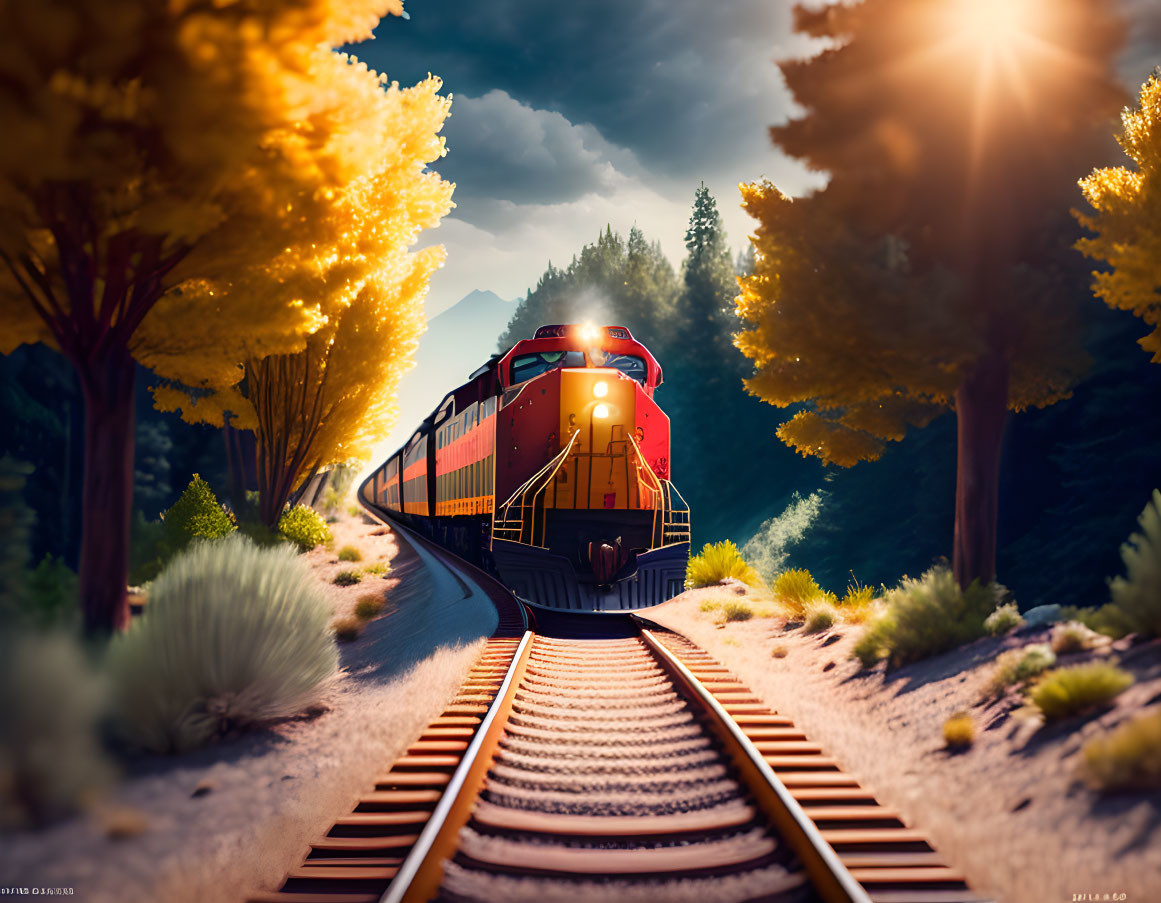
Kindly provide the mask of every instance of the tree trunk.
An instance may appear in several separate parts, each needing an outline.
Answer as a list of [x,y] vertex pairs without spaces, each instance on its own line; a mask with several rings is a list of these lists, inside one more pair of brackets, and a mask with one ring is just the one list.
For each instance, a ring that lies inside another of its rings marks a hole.
[[1002,351],[993,350],[974,365],[956,391],[955,400],[957,419],[957,478],[953,568],[957,583],[964,589],[974,580],[989,584],[995,580],[999,476],[1003,433],[1007,412],[1009,381],[1009,364]]
[[135,421],[134,400],[135,363],[126,347],[107,347],[83,367],[79,367],[85,406],[85,443],[82,516],[82,537],[79,570],[79,588],[85,631],[89,636],[107,634],[127,626],[129,618],[128,600],[126,595],[133,482],[133,462]]

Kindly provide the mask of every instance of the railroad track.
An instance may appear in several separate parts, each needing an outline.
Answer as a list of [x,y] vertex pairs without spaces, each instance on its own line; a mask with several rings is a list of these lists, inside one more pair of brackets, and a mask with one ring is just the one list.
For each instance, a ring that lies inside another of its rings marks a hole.
[[[517,628],[512,597],[496,584],[488,587],[502,611],[501,628],[491,637],[456,698],[345,818],[339,819],[276,893],[251,895],[250,903],[384,903],[498,901],[561,903],[576,901],[722,901],[857,901],[861,903],[977,903],[961,876],[943,865],[927,840],[873,798],[787,719],[770,710],[721,665],[685,638],[639,619],[621,621],[621,635],[582,639]],[[487,583],[478,573],[463,571],[465,579]]]

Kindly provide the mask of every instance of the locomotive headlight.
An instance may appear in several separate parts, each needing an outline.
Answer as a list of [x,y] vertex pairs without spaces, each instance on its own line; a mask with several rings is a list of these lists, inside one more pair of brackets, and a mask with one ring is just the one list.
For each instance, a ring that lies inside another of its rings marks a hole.
[[609,389],[608,384],[604,381],[597,381],[593,387],[593,395],[597,398],[603,398],[607,396]]
[[606,419],[609,415],[609,409],[608,405],[601,403],[602,404],[597,404],[593,410],[593,416],[597,419]]

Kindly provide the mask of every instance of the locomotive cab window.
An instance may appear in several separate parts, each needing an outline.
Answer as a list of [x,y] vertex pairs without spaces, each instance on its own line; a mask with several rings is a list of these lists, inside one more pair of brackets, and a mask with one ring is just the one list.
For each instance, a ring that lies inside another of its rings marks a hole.
[[590,350],[589,354],[594,366],[616,369],[644,386],[647,378],[647,367],[644,359],[640,357],[631,355],[618,355],[595,348]]
[[586,366],[583,352],[577,351],[569,351],[565,352],[554,351],[523,355],[514,358],[512,364],[512,385],[526,381],[542,374],[552,369],[563,368],[582,368]]

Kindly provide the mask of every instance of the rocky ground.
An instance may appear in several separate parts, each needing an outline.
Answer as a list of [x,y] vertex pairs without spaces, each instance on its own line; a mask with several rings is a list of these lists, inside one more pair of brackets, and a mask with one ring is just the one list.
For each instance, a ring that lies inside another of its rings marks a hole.
[[[126,763],[123,779],[94,812],[41,830],[5,835],[0,842],[0,887],[71,888],[74,900],[99,902],[160,900],[175,903],[244,901],[247,891],[276,888],[287,869],[298,865],[311,839],[319,835],[363,793],[453,695],[497,620],[491,605],[464,599],[461,585],[448,576],[432,576],[404,542],[361,517],[343,516],[332,527],[336,539],[332,550],[318,548],[305,557],[339,617],[350,615],[359,596],[373,592],[386,598],[385,614],[367,624],[358,640],[341,645],[342,674],[326,692],[320,711],[258,732],[245,733],[182,756],[143,756]],[[355,586],[339,587],[330,582],[339,570],[363,568],[378,563],[391,565],[386,577],[367,575]],[[348,544],[360,549],[362,562],[339,562],[335,552]]]
[[[717,625],[714,614],[699,610],[705,599],[747,598],[763,606],[760,592],[739,585],[692,590],[646,613],[651,619],[685,634],[730,667],[771,706],[790,717],[888,805],[900,810],[908,824],[926,831],[951,865],[962,870],[976,889],[1004,903],[1068,903],[1075,900],[1122,900],[1145,903],[1161,900],[1161,792],[1103,797],[1086,787],[1078,775],[1080,749],[1086,740],[1161,702],[1161,643],[1125,645],[1106,651],[1136,676],[1136,682],[1105,710],[1041,728],[1018,717],[1019,700],[1012,696],[986,705],[981,698],[995,655],[1007,648],[1047,640],[1047,629],[981,640],[950,653],[887,673],[882,665],[865,672],[850,654],[861,627],[843,626],[812,636],[773,617]],[[942,738],[942,722],[961,709],[970,712],[978,730],[974,745],[964,753],[949,753]],[[1060,656],[1059,665],[1083,661],[1095,652]]]

